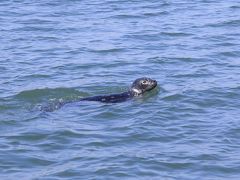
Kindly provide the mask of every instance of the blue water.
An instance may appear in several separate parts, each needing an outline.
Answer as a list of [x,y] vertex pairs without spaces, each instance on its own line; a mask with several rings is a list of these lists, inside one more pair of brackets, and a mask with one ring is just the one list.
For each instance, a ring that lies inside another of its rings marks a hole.
[[[236,0],[197,0],[147,1],[105,0],[101,1],[71,0],[14,1],[0,0],[0,154],[0,179],[167,179],[240,179],[240,109],[240,2]],[[39,112],[39,106],[95,95],[125,92],[133,80],[143,76],[150,77],[158,81],[158,88],[142,97],[118,104],[106,104],[95,102],[83,102],[69,104],[51,113]]]

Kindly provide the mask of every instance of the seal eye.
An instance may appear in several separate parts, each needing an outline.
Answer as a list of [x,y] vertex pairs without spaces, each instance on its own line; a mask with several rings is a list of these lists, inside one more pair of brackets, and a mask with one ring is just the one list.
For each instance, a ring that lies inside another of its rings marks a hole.
[[147,82],[148,81],[144,80],[142,82],[143,85],[147,84]]

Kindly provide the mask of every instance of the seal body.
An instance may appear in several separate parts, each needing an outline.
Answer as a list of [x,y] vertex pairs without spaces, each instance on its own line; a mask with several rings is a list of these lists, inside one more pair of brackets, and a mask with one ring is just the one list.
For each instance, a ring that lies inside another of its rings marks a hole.
[[78,101],[97,101],[105,103],[113,103],[122,102],[127,100],[133,97],[133,94],[129,91],[130,92],[126,92],[118,94],[113,94],[107,95],[97,96],[82,98]]
[[142,78],[136,79],[132,84],[129,90],[126,92],[121,93],[117,94],[104,95],[81,98],[77,100],[71,101],[59,102],[52,107],[48,106],[44,107],[41,108],[42,111],[50,112],[60,108],[66,104],[75,102],[84,101],[96,101],[106,103],[114,103],[123,102],[130,99],[134,97],[143,95],[144,93],[153,89],[157,86],[157,81],[149,78],[144,77]]

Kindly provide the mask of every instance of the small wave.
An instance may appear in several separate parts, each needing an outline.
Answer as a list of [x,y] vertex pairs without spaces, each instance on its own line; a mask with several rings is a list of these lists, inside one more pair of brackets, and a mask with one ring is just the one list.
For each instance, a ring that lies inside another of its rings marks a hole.
[[110,53],[117,52],[121,52],[125,50],[124,48],[111,48],[109,49],[89,49],[89,51],[97,53]]
[[80,92],[74,89],[68,88],[56,88],[52,89],[50,88],[46,88],[44,89],[39,89],[29,90],[23,91],[17,94],[15,97],[19,99],[26,99],[32,100],[30,99],[41,98],[39,99],[46,97],[53,97],[57,98],[58,97],[62,97],[70,95],[79,95]]
[[56,28],[50,27],[39,27],[35,26],[31,25],[33,26],[28,26],[16,28],[11,29],[12,31],[17,32],[32,32],[39,31],[43,32],[41,31],[45,32],[43,31],[48,32],[56,32],[57,30]]
[[208,24],[207,26],[214,27],[239,27],[240,23],[240,20],[236,19],[238,20],[233,20],[220,22],[212,24]]
[[124,19],[140,19],[145,17],[142,15],[131,15],[127,14],[129,15],[123,14],[119,14],[121,15],[115,15],[108,18]]
[[232,9],[240,9],[240,6],[235,5],[233,6],[229,7]]
[[167,15],[170,13],[166,11],[162,11],[160,12],[149,12],[143,13],[144,16],[149,17],[153,17],[157,16],[157,17],[161,15]]
[[191,72],[187,72],[189,73],[183,72],[177,73],[173,75],[172,76],[172,77],[179,78],[197,78],[208,77],[212,77],[213,75],[208,71],[204,69],[202,70]]
[[162,32],[161,34],[174,37],[177,37],[186,36],[184,37],[189,36],[194,35],[190,33],[178,32]]
[[163,100],[168,101],[178,101],[186,97],[187,96],[185,96],[181,94],[170,94],[162,98]]
[[21,103],[27,104],[28,110],[33,111],[52,111],[58,109],[62,106],[68,102],[74,101],[80,97],[86,96],[86,93],[83,93],[74,89],[68,88],[56,88],[54,89],[47,88],[43,89],[38,89],[25,91],[21,92],[15,96],[16,99],[22,101]]
[[153,33],[149,33],[143,32],[139,34],[132,34],[124,35],[125,38],[137,39],[145,41],[147,40],[148,41],[158,41],[163,39],[164,38],[168,38],[173,37],[171,38],[180,37],[185,37],[193,35],[189,33],[179,32],[169,32]]
[[224,52],[218,53],[221,55],[229,57],[239,57],[240,53],[240,51],[233,51],[229,52]]
[[32,74],[28,75],[22,77],[24,78],[29,79],[36,79],[45,78],[49,78],[50,76],[51,75],[43,74]]

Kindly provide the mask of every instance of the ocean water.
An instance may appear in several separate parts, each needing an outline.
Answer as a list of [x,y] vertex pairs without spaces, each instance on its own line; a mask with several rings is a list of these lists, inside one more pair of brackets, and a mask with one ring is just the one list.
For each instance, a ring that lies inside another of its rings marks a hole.
[[[236,0],[165,0],[161,1],[119,0],[53,0],[49,1],[21,0],[0,0],[0,154],[0,179],[154,179],[212,179],[240,179],[240,14],[240,2]],[[145,76],[158,80],[158,87],[144,96],[123,103],[109,104],[94,102],[81,102],[69,104],[53,112],[48,113],[39,111],[39,106],[88,96],[115,93],[126,91],[134,79]]]

